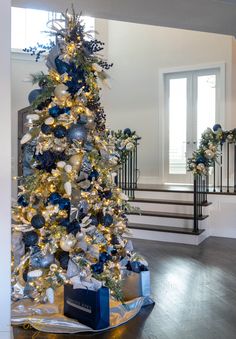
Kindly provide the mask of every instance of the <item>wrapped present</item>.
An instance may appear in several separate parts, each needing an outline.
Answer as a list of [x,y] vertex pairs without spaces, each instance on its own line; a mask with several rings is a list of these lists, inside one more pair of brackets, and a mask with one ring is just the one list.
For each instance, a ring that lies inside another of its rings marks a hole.
[[129,262],[126,266],[127,269],[124,269],[122,273],[122,279],[121,283],[123,295],[125,301],[131,300],[138,297],[146,297],[150,296],[151,292],[150,285],[150,272],[147,267],[139,262]]
[[104,329],[110,326],[109,295],[109,289],[105,287],[102,287],[97,290],[93,290],[82,288],[78,288],[74,289],[72,285],[68,284],[64,286],[64,313],[67,317],[75,319],[84,324],[96,330]]

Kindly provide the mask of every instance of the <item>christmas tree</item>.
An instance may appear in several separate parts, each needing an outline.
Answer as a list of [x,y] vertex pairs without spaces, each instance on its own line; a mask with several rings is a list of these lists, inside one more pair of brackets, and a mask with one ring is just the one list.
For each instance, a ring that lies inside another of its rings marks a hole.
[[32,104],[34,111],[28,123],[29,130],[21,140],[21,144],[35,143],[35,150],[32,162],[32,175],[21,178],[17,204],[13,209],[13,272],[12,276],[13,290],[12,295],[14,300],[29,297],[40,302],[50,300],[51,292],[69,281],[70,276],[75,276],[84,281],[102,282],[118,300],[122,299],[120,285],[122,265],[133,260],[135,256],[129,242],[122,237],[127,230],[127,220],[125,213],[127,206],[127,197],[115,184],[115,174],[120,162],[120,154],[116,151],[114,138],[106,129],[104,111],[100,102],[100,86],[107,78],[107,71],[112,65],[103,60],[100,54],[104,44],[93,37],[86,31],[80,16],[66,12],[61,19],[51,22],[52,33],[55,37],[55,43],[29,50],[38,58],[48,48],[46,59],[48,74],[40,73],[33,76],[33,82],[39,84],[40,89],[32,92],[38,94]]

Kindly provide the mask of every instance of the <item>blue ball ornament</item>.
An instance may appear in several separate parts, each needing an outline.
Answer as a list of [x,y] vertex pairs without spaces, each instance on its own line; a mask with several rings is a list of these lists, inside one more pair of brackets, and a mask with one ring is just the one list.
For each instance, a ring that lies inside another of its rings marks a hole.
[[48,202],[53,205],[59,204],[59,203],[61,199],[61,195],[59,193],[55,192],[54,192],[52,193],[51,193],[48,199]]
[[87,136],[87,129],[82,125],[78,124],[74,124],[68,129],[67,136],[68,140],[72,142],[73,140],[84,141],[86,140]]
[[223,129],[222,128],[220,124],[215,124],[213,127],[213,131],[216,132],[219,130]]
[[38,240],[38,234],[34,231],[28,231],[30,232],[25,232],[23,236],[23,240],[25,244],[25,246],[29,247],[37,244]]
[[70,210],[70,200],[67,198],[62,198],[61,200],[60,198],[59,204],[59,208],[62,210]]
[[51,117],[55,118],[59,116],[60,114],[64,113],[63,109],[62,109],[58,106],[54,106],[50,108],[49,108],[48,112]]
[[130,137],[132,133],[130,129],[129,128],[125,128],[123,132],[123,133],[129,137]]
[[37,214],[33,216],[31,220],[31,224],[34,228],[38,229],[42,228],[45,224],[45,219],[42,215],[38,214]]
[[106,252],[102,252],[101,254],[100,252],[99,258],[99,262],[104,263],[111,259],[111,256]]
[[67,133],[67,129],[62,125],[59,125],[55,127],[54,132],[54,136],[57,138],[63,138],[65,137]]
[[20,206],[24,207],[28,206],[28,202],[25,196],[24,195],[20,195],[17,201]]
[[30,104],[31,105],[38,97],[38,96],[42,94],[42,89],[34,89],[29,93],[28,98],[28,100]]
[[113,217],[109,214],[105,214],[105,216],[103,218],[103,222],[105,227],[106,227],[110,226],[113,222]]
[[201,163],[205,164],[206,160],[206,158],[204,156],[200,155],[196,157],[196,162],[197,164]]
[[103,263],[100,263],[99,261],[99,263],[91,265],[91,268],[94,273],[99,274],[103,272],[104,266],[103,268]]
[[41,126],[41,130],[43,134],[44,133],[46,135],[48,135],[52,133],[52,127],[50,125],[46,125],[44,122]]

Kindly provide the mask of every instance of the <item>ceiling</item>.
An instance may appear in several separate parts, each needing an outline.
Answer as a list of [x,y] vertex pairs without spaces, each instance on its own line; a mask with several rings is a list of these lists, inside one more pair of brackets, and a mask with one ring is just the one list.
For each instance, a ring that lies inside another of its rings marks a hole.
[[[146,24],[179,28],[210,32],[232,35],[236,36],[236,0],[144,0],[74,0],[74,6],[76,10],[82,10],[85,15],[89,15],[101,18],[140,23]],[[63,11],[71,6],[72,0],[12,0],[12,5],[22,7],[36,8],[59,11]]]

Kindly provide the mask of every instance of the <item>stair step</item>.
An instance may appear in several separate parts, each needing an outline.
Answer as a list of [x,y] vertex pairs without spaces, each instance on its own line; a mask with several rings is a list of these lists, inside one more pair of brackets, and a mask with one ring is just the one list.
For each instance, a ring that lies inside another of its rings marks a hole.
[[[147,211],[142,210],[138,211],[131,211],[125,214],[130,215],[135,215],[148,216],[161,217],[168,218],[185,219],[192,220],[194,219],[194,215],[193,214],[175,213],[166,212],[152,211]],[[207,218],[209,216],[207,215],[203,215],[199,217],[198,216],[198,220],[203,220]]]
[[205,231],[204,229],[200,229],[196,232],[193,231],[193,229],[181,227],[164,226],[154,225],[139,224],[133,223],[128,223],[128,228],[133,229],[138,229],[145,230],[162,232],[175,233],[182,234],[195,235],[199,235]]
[[[137,197],[133,199],[128,200],[131,202],[135,202],[150,203],[160,204],[173,205],[180,205],[193,206],[193,201],[189,201],[173,200],[158,199],[140,198]],[[212,204],[211,202],[206,202],[201,204],[205,207]]]
[[169,185],[162,184],[164,185],[158,184],[138,184],[137,188],[135,188],[135,191],[139,191],[160,192],[168,192],[187,193],[193,193],[193,185]]

